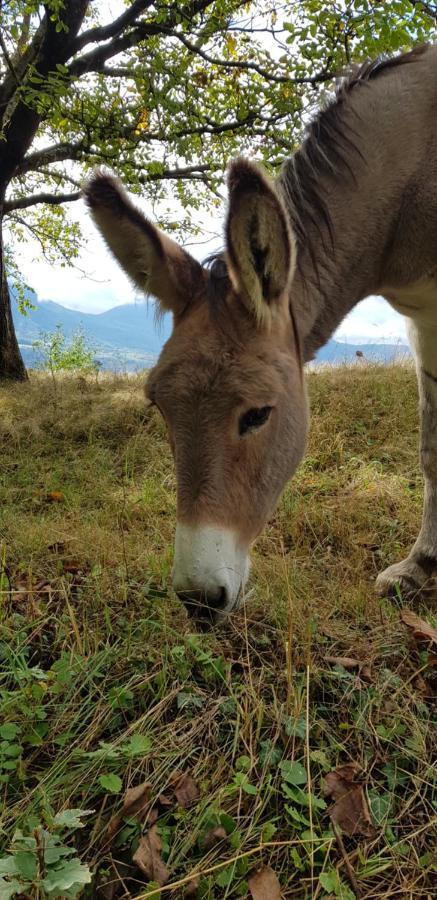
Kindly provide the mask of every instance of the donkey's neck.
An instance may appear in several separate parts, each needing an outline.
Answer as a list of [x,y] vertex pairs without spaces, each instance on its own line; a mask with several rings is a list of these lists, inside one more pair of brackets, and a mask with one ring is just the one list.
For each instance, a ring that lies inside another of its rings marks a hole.
[[[294,305],[303,343],[305,361],[312,359],[319,348],[325,344],[342,321],[358,302],[378,290],[378,273],[381,251],[388,238],[387,225],[382,217],[375,223],[375,211],[369,208],[368,199],[363,197],[362,204],[357,186],[341,184],[335,203],[328,207],[330,218],[330,229],[311,226],[310,231],[311,251],[306,247],[302,248],[298,267],[291,288],[291,301]],[[374,236],[376,232],[380,243],[375,245]]]
[[[420,78],[435,78],[437,50],[419,50],[391,61],[366,65],[315,121],[303,146],[284,166],[277,185],[285,200],[298,241],[298,267],[291,286],[290,295],[303,342],[305,360],[311,359],[354,306],[366,296],[383,292],[400,224],[404,200],[423,162],[423,131],[431,116],[420,87]],[[415,101],[406,106],[405,97],[413,97]]]

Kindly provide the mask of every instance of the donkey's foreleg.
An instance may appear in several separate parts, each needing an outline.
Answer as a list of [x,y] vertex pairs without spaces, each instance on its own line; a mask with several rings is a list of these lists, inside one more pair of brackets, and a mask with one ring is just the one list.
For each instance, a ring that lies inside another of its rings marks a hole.
[[421,430],[420,452],[424,481],[424,505],[422,525],[419,535],[408,557],[404,560],[391,566],[379,575],[376,585],[379,596],[393,596],[399,588],[402,595],[412,597],[427,593],[427,588],[431,588],[431,596],[434,592],[432,576],[437,574],[437,327],[433,326],[411,323],[410,328],[410,339],[416,358],[420,402]]

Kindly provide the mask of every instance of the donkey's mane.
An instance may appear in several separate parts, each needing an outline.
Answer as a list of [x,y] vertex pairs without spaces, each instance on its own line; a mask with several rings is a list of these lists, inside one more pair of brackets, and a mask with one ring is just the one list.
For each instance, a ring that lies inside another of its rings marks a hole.
[[[305,138],[299,149],[284,163],[276,185],[285,202],[299,247],[304,245],[310,254],[315,272],[317,277],[317,261],[310,237],[311,230],[315,229],[326,246],[326,231],[328,236],[328,243],[333,243],[333,230],[329,210],[323,195],[323,176],[334,176],[341,172],[342,177],[354,178],[354,162],[362,156],[357,141],[358,134],[345,115],[351,93],[361,86],[366,85],[393,69],[417,61],[427,50],[430,44],[422,44],[410,51],[396,56],[382,55],[373,60],[367,60],[363,64],[351,65],[337,79],[336,88],[329,101],[317,114],[308,126]],[[204,260],[209,272],[207,288],[207,298],[212,310],[217,312],[228,291],[230,283],[223,250]],[[298,266],[302,256],[297,253]]]
[[323,241],[325,237],[320,225],[325,224],[332,243],[332,225],[328,209],[322,193],[323,186],[322,175],[334,176],[340,172],[354,178],[353,162],[361,156],[357,141],[357,131],[351,127],[350,120],[345,118],[345,112],[349,105],[348,101],[352,92],[362,85],[367,85],[390,70],[416,61],[428,48],[429,44],[422,44],[411,51],[393,57],[383,55],[359,65],[350,66],[337,80],[336,90],[327,105],[321,109],[309,125],[302,145],[284,164],[278,179],[277,184],[285,199],[288,212],[291,218],[298,245],[306,244],[312,258],[314,254],[309,242],[308,225],[315,227]]

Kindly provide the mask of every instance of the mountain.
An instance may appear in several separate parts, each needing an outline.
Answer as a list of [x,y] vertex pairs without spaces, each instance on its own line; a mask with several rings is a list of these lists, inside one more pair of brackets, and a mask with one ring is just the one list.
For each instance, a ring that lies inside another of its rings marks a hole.
[[[33,293],[28,296],[36,308],[24,316],[18,312],[17,305],[13,301],[13,314],[17,336],[25,363],[29,367],[37,366],[40,355],[31,344],[39,339],[41,332],[53,332],[59,324],[68,339],[77,329],[82,329],[91,345],[95,347],[95,354],[104,369],[133,371],[152,365],[171,332],[171,316],[167,314],[157,324],[154,303],[140,300],[135,303],[116,307],[97,315],[72,310],[52,301],[40,301]],[[362,355],[365,359],[387,363],[409,353],[409,348],[401,344],[351,344],[330,340],[317,354],[316,363],[339,364],[349,362]]]
[[79,329],[82,329],[91,345],[95,348],[95,355],[105,369],[132,370],[149,366],[153,363],[171,332],[171,317],[167,314],[157,324],[154,303],[141,300],[135,303],[113,308],[103,313],[91,314],[68,309],[52,301],[40,301],[34,296],[30,296],[31,301],[35,307],[25,316],[20,314],[13,302],[13,316],[18,340],[26,365],[32,367],[38,363],[39,352],[31,345],[39,339],[42,332],[53,332],[59,324],[68,339]]

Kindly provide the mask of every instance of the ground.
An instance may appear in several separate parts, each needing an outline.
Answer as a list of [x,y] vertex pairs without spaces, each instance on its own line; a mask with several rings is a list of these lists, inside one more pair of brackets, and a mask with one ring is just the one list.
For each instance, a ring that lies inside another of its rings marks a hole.
[[[175,508],[174,471],[163,425],[156,411],[146,409],[141,378],[32,377],[28,384],[0,386],[0,782],[3,804],[0,822],[0,897],[63,897],[142,898],[190,895],[200,898],[278,897],[276,876],[284,898],[432,898],[435,873],[436,803],[436,728],[432,718],[436,656],[429,644],[415,642],[401,618],[403,602],[378,601],[373,588],[376,573],[408,551],[420,525],[422,485],[418,461],[417,399],[412,368],[360,366],[308,374],[313,424],[307,456],[253,554],[253,599],[225,625],[207,634],[196,633],[170,587]],[[361,809],[353,837],[337,822],[326,788],[333,771],[352,762],[353,788]],[[415,610],[433,627],[436,609],[420,606]],[[265,865],[274,871],[261,873],[261,893],[251,877]],[[144,800],[135,805],[126,790],[137,787]],[[141,837],[139,866],[132,861]],[[167,881],[160,895],[156,882]]]

